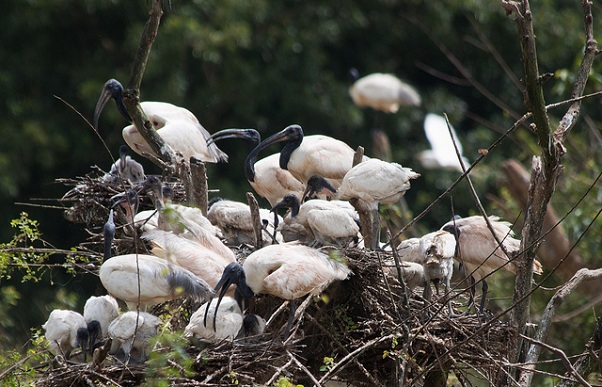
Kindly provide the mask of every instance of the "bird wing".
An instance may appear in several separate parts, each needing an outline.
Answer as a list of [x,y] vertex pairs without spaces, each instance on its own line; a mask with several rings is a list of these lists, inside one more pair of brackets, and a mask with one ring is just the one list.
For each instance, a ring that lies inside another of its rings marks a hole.
[[[426,116],[424,123],[424,131],[433,151],[429,153],[437,160],[441,167],[459,166],[454,144],[455,142],[459,152],[462,155],[463,150],[460,142],[453,127],[451,129],[454,141],[452,141],[452,137],[450,136],[446,121],[444,117],[431,113]],[[463,163],[467,165],[468,161],[462,156]]]

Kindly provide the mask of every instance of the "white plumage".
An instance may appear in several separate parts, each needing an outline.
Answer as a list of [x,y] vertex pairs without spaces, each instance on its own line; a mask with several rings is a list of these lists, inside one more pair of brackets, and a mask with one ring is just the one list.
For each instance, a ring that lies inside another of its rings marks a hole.
[[315,199],[301,204],[297,196],[289,194],[274,206],[272,211],[276,211],[280,208],[290,208],[290,212],[284,217],[280,230],[285,241],[299,240],[308,243],[317,243],[321,245],[336,245],[341,247],[358,238],[359,231],[358,216],[355,210],[348,202],[336,200],[330,201]]
[[[280,168],[279,160],[281,155],[277,153],[256,161],[256,156],[245,159],[245,176],[251,186],[258,195],[266,199],[272,207],[287,194],[295,194],[300,197],[305,189],[305,184],[298,180],[287,170]],[[261,136],[255,129],[225,129],[215,133],[210,137],[210,141],[220,141],[229,138],[237,138],[245,140],[252,151],[261,141]]]
[[[224,297],[216,311],[217,300],[213,300],[209,303],[205,303],[196,311],[192,315],[189,322],[184,331],[185,337],[202,339],[209,342],[215,342],[223,340],[232,340],[237,337],[243,326],[243,317],[242,312],[235,299],[231,297]],[[213,324],[213,319],[208,320],[206,326],[203,320],[206,312],[210,315],[216,315],[215,326]]]
[[56,309],[51,312],[47,321],[42,327],[45,331],[45,336],[50,344],[49,349],[55,355],[64,355],[67,359],[73,349],[80,347],[84,356],[84,362],[86,358],[86,351],[88,343],[88,333],[86,321],[82,315],[73,311]]
[[122,314],[109,325],[108,332],[109,337],[113,340],[110,353],[115,354],[122,348],[126,360],[132,356],[135,350],[138,355],[134,360],[143,362],[146,358],[146,352],[150,343],[150,339],[156,335],[159,327],[162,323],[161,319],[151,314],[143,312],[130,311]]
[[345,280],[351,271],[339,256],[296,243],[285,243],[287,244],[270,245],[257,250],[248,256],[241,267],[237,262],[228,265],[215,291],[227,289],[231,284],[235,284],[243,297],[249,298],[256,294],[269,294],[285,300],[289,300],[290,314],[285,337],[289,334],[294,318],[294,300],[309,294],[318,294],[335,280]]
[[223,271],[228,264],[235,261],[234,253],[226,247],[228,254],[221,254],[214,250],[208,248],[190,239],[180,237],[171,232],[155,229],[143,233],[142,238],[149,241],[152,244],[151,253],[169,262],[188,270],[198,277],[205,281],[213,289],[221,277]]
[[[425,117],[424,126],[424,130],[431,147],[431,149],[420,152],[417,156],[423,167],[428,169],[439,168],[451,170],[456,170],[462,172],[462,168],[458,159],[454,146],[455,142],[459,152],[462,155],[462,148],[461,144],[453,127],[451,129],[454,140],[452,141],[445,118],[435,114],[430,113]],[[462,163],[466,168],[471,163],[463,156],[462,157]]]
[[379,204],[389,204],[396,203],[410,188],[410,180],[420,177],[420,175],[409,168],[402,167],[400,164],[384,161],[377,159],[370,159],[355,166],[345,175],[341,184],[337,191],[337,198],[345,200],[356,198],[365,203],[370,210],[376,210]]
[[430,283],[434,282],[438,294],[438,283],[442,280],[446,288],[446,292],[449,292],[451,288],[450,284],[453,273],[453,260],[456,248],[456,241],[454,236],[448,232],[439,230],[425,235],[420,238],[419,250],[424,259],[423,263],[426,283],[429,285],[425,288],[424,297],[427,301],[431,300],[431,293]]
[[[295,178],[303,183],[307,182],[312,175],[320,175],[327,179],[335,188],[339,186],[344,176],[352,167],[355,151],[345,143],[332,137],[321,135],[304,136],[302,128],[298,125],[291,125],[286,128],[262,141],[256,148],[252,150],[247,159],[247,166],[253,166],[259,152],[269,146],[279,142],[286,141],[287,143],[280,153],[279,164],[281,168],[289,171]],[[364,156],[364,160],[369,159]]]
[[109,324],[116,318],[119,316],[119,307],[116,299],[110,295],[98,296],[100,297],[92,296],[85,302],[83,316],[87,324],[93,321],[98,321],[100,325],[102,337],[107,337],[108,329]]
[[[221,230],[227,244],[231,245],[248,244],[254,244],[255,237],[250,207],[245,203],[217,198],[212,201],[207,214],[208,219]],[[260,218],[263,224],[262,237],[264,243],[272,243],[272,236],[274,233],[274,217],[269,210],[260,208],[259,211]],[[283,221],[279,216],[278,221]]]
[[207,283],[182,267],[174,265],[159,257],[141,254],[127,254],[113,257],[107,260],[101,265],[99,273],[102,284],[111,295],[125,302],[130,310],[135,310],[139,299],[141,311],[145,309],[147,305],[152,305],[184,296],[191,296],[197,301],[202,301],[208,299],[212,293],[211,289]]
[[420,174],[416,173],[409,168],[405,168],[398,164],[375,159],[368,159],[358,164],[346,173],[339,188],[335,190],[323,177],[314,174],[308,182],[304,197],[312,197],[318,192],[329,191],[336,194],[336,198],[344,200],[358,199],[354,205],[358,212],[367,212],[371,219],[366,227],[371,229],[362,232],[371,236],[372,245],[370,247],[374,249],[379,242],[380,223],[378,208],[379,204],[389,204],[396,203],[410,188],[410,180],[418,178]]
[[[457,243],[455,258],[464,266],[467,272],[476,282],[482,281],[483,294],[480,305],[481,313],[484,309],[485,299],[488,287],[486,277],[497,270],[501,269],[515,273],[516,269],[514,264],[510,259],[520,252],[520,240],[513,238],[514,234],[510,227],[512,225],[496,216],[489,216],[489,220],[495,233],[495,239],[482,216],[472,216],[467,218],[456,218],[446,224],[441,228],[455,236]],[[542,274],[541,262],[534,260],[533,265],[533,273]],[[497,243],[496,238],[510,255],[509,258]],[[472,289],[474,294],[474,285]]]
[[373,73],[357,80],[349,89],[349,93],[356,105],[362,107],[370,107],[374,109],[388,113],[396,113],[401,105],[418,106],[421,104],[421,98],[415,89],[400,80],[392,74],[377,73]]
[[[227,155],[220,150],[215,144],[207,145],[207,141],[210,135],[208,131],[201,125],[196,117],[187,109],[163,102],[141,102],[140,104],[144,112],[166,144],[176,152],[181,154],[187,162],[191,156],[206,162],[227,161]],[[98,118],[103,108],[110,98],[114,98],[120,112],[128,121],[132,121],[123,103],[123,87],[118,81],[111,79],[105,83],[103,90],[95,108],[94,117],[94,127],[98,128]],[[131,149],[142,156],[146,153],[158,157],[133,124],[123,128],[122,136]]]

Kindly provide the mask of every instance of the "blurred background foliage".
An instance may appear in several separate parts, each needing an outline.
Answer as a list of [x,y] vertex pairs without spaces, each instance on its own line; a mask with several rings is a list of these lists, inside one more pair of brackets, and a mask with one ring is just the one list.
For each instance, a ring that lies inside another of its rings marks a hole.
[[[380,127],[390,136],[392,159],[423,174],[406,196],[412,216],[418,214],[456,179],[457,173],[436,170],[424,171],[414,156],[429,147],[421,127],[426,112],[447,113],[460,138],[466,155],[471,162],[525,112],[520,85],[522,66],[515,24],[507,18],[498,2],[463,0],[440,2],[381,0],[325,1],[209,0],[172,0],[171,9],[166,10],[142,83],[141,99],[165,101],[189,108],[210,132],[231,127],[256,127],[264,138],[292,123],[301,124],[306,134],[327,134],[345,141],[352,147],[365,146],[367,155],[372,155],[371,128]],[[24,210],[40,223],[41,238],[54,247],[69,249],[88,237],[79,226],[64,221],[61,210],[30,205],[55,205],[68,188],[54,182],[55,178],[84,176],[95,164],[107,171],[122,141],[120,131],[126,124],[113,107],[105,110],[99,129],[113,156],[108,154],[88,123],[103,83],[111,77],[127,82],[140,35],[148,15],[149,1],[85,0],[5,0],[0,18],[0,211],[0,241],[10,241],[17,232],[9,223]],[[53,307],[81,306],[89,295],[103,291],[94,276],[73,277],[55,268],[38,283],[22,283],[18,275],[0,280],[0,344],[6,348],[22,348],[29,336],[29,327],[40,327]],[[532,1],[541,71],[554,75],[545,88],[548,103],[569,99],[572,80],[582,54],[584,39],[581,7],[572,0]],[[562,217],[584,193],[599,173],[602,160],[599,98],[584,101],[581,118],[566,142],[565,170],[552,202]],[[398,113],[379,118],[374,111],[356,108],[347,92],[351,66],[363,75],[373,72],[391,72],[416,87],[424,101],[420,108],[402,107]],[[474,183],[489,213],[502,213],[502,207],[518,210],[501,188],[501,162],[514,157],[529,168],[531,156],[539,153],[534,134],[521,127],[490,154],[473,172]],[[242,200],[250,188],[241,171],[247,148],[233,141],[219,144],[230,156],[230,163],[207,166],[211,188],[219,188],[221,196]],[[601,206],[602,192],[600,185],[562,224],[574,242]],[[576,248],[589,264],[598,267],[602,228],[599,220]],[[411,231],[418,235],[437,228],[451,216],[452,202],[448,197]],[[464,182],[452,193],[454,212],[464,215],[476,214],[476,208]],[[593,312],[579,316],[582,336],[562,345],[570,353],[580,351],[590,334]],[[596,62],[586,92],[600,91],[601,65]],[[504,105],[493,103],[464,78],[467,73]],[[143,160],[147,173],[160,173],[159,168]],[[510,295],[513,281],[499,281],[508,285],[497,293]],[[565,111],[561,108],[549,112],[554,123]],[[595,3],[594,20],[599,28],[601,9]],[[546,292],[535,305],[540,308],[551,294]],[[460,62],[462,71],[450,61],[450,54]],[[575,295],[571,305],[587,302]]]

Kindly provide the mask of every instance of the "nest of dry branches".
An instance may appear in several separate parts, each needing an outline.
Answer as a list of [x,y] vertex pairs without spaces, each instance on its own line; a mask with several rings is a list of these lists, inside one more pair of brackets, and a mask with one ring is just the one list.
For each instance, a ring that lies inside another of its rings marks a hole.
[[[285,302],[270,296],[261,296],[256,300],[255,312],[269,320],[266,333],[254,337],[200,347],[187,343],[186,350],[188,358],[193,360],[190,370],[179,373],[177,361],[172,364],[176,372],[163,377],[174,385],[225,385],[229,384],[252,385],[270,385],[283,378],[305,385],[320,385],[332,380],[358,385],[428,385],[452,371],[463,385],[468,374],[474,373],[494,381],[504,368],[513,330],[507,323],[474,315],[450,316],[446,306],[449,299],[455,314],[460,314],[458,308],[465,303],[454,291],[446,295],[442,293],[429,305],[418,293],[407,290],[394,269],[383,268],[383,261],[395,259],[388,253],[349,248],[342,250],[353,273],[346,281],[333,283],[320,297],[309,296],[300,300],[290,338],[284,342],[283,332],[288,319],[288,309]],[[101,363],[64,365],[46,369],[37,383],[43,386],[106,384],[110,381],[119,386],[137,385],[147,376],[144,365],[131,366],[123,365],[109,356]],[[101,225],[110,196],[119,193],[94,179],[88,180],[92,186],[84,187],[85,180],[78,180],[69,198],[76,205],[94,212],[88,217]],[[168,315],[170,329],[181,332],[195,306],[181,302],[176,306],[172,303],[156,307],[153,313]],[[134,250],[140,245],[133,236],[122,234],[123,252]],[[242,245],[236,255],[244,259],[253,249]],[[171,349],[158,345],[155,350],[166,351]],[[98,225],[87,223],[88,227],[98,230]]]

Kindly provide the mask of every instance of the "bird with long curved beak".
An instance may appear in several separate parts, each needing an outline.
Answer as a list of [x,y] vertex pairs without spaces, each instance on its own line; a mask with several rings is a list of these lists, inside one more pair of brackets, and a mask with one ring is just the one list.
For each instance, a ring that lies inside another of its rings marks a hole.
[[[322,176],[330,181],[332,185],[336,188],[340,185],[345,174],[352,168],[355,151],[344,142],[328,136],[318,135],[304,136],[303,129],[298,125],[289,125],[288,127],[262,141],[247,157],[246,165],[249,169],[246,175],[254,173],[253,166],[260,151],[279,142],[287,142],[280,153],[279,160],[280,168],[287,170],[298,180],[305,184],[311,176],[316,175]],[[364,160],[369,159],[364,156]]]
[[237,284],[237,291],[242,298],[249,299],[255,294],[269,294],[289,301],[290,314],[284,337],[288,339],[292,326],[296,307],[295,300],[309,294],[317,295],[335,280],[344,280],[351,272],[344,260],[334,256],[322,250],[295,243],[286,243],[275,245],[269,245],[254,252],[247,257],[242,266],[237,263],[232,263],[227,266],[214,292],[220,292],[217,307],[228,288],[233,284]]
[[[246,158],[244,166],[245,177],[257,194],[264,198],[273,206],[287,194],[294,194],[301,195],[305,187],[303,183],[295,178],[288,170],[280,168],[280,154],[276,153],[258,160],[257,159],[257,152],[254,156]],[[244,140],[249,147],[249,155],[261,143],[261,136],[255,129],[225,129],[213,134],[207,143],[233,138],[238,138]]]
[[[173,151],[179,153],[187,162],[192,157],[205,162],[227,162],[228,156],[214,144],[207,145],[207,141],[210,135],[208,131],[203,127],[193,113],[186,109],[169,103],[150,101],[140,102],[140,106],[159,135],[163,140]],[[124,105],[123,98],[123,86],[114,78],[105,83],[103,90],[95,108],[93,120],[94,127],[98,129],[98,120],[101,113],[108,100],[112,98],[116,101],[117,107],[121,114],[128,122],[132,123],[132,119]],[[143,156],[149,155],[158,156],[140,133],[133,123],[122,130],[123,139],[133,151]]]
[[106,105],[111,98],[115,100],[117,108],[120,113],[128,122],[132,122],[132,119],[127,110],[123,101],[123,87],[121,83],[114,79],[109,79],[104,85],[103,89],[95,107],[93,118],[93,123],[94,129],[98,131],[98,123],[100,115]]

